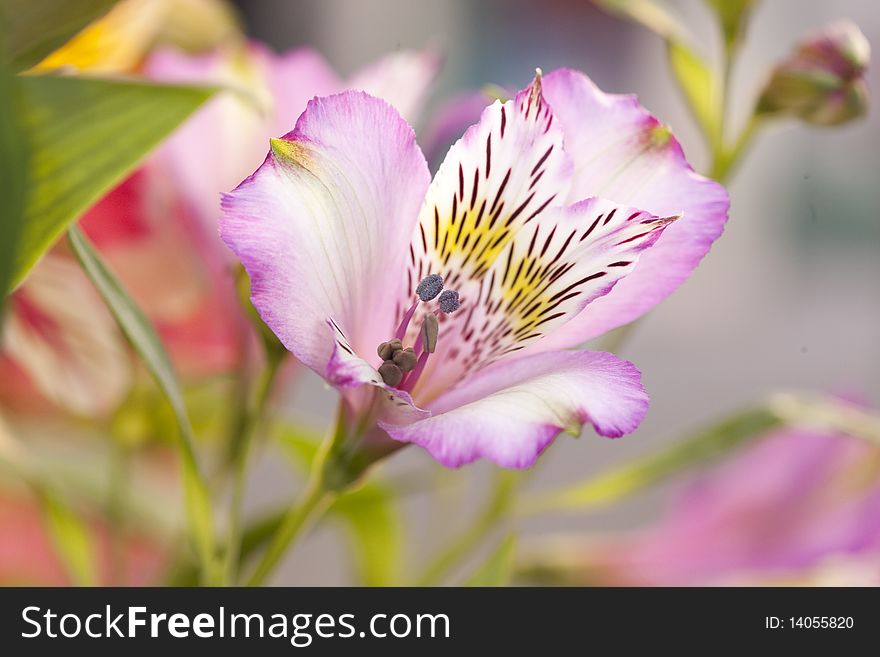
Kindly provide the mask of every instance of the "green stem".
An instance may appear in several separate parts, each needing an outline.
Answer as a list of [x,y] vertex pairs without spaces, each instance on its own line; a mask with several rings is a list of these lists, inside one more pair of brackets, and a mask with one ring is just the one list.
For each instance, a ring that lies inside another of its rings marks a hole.
[[725,147],[714,154],[712,165],[709,176],[723,183],[727,182],[733,173],[746,149],[750,145],[760,123],[754,115],[741,133],[732,147]]
[[481,512],[467,529],[443,549],[439,553],[416,580],[418,586],[431,586],[441,582],[452,569],[486,539],[499,522],[505,517],[512,504],[514,493],[522,478],[519,472],[501,471],[497,476],[494,489]]
[[319,469],[316,474],[313,470],[313,475],[299,504],[292,507],[284,517],[272,541],[247,583],[248,586],[259,586],[263,584],[275,569],[282,558],[292,546],[304,528],[319,519],[337,497],[339,491],[332,491],[325,488]]
[[341,493],[345,491],[358,477],[348,475],[340,458],[351,445],[352,438],[356,442],[360,439],[359,430],[353,435],[349,435],[345,402],[341,399],[335,429],[321,446],[313,461],[309,480],[299,503],[292,506],[283,518],[269,545],[247,583],[248,586],[260,586],[265,582],[305,528],[322,516]]
[[734,47],[729,44],[725,46],[722,59],[722,72],[719,103],[718,110],[718,119],[716,125],[716,133],[713,139],[712,149],[714,154],[716,154],[724,151],[726,140],[726,125],[728,116],[730,101],[730,91],[735,52]]
[[124,585],[127,569],[125,545],[125,534],[127,529],[126,516],[131,465],[131,457],[130,448],[119,440],[114,440],[109,486],[107,490],[107,510],[109,526],[110,552],[110,582],[114,585]]
[[240,429],[233,438],[231,446],[231,455],[234,466],[232,499],[230,503],[225,556],[223,571],[223,581],[227,584],[234,584],[237,576],[238,564],[241,545],[241,517],[246,484],[246,478],[254,437],[262,421],[283,360],[282,358],[274,358],[270,356],[266,366],[261,373],[253,391],[251,404],[241,424]]

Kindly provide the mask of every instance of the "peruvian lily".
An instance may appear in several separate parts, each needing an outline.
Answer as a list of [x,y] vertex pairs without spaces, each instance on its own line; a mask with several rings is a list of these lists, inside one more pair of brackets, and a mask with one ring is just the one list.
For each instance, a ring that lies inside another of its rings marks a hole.
[[536,79],[510,102],[495,102],[450,150],[433,181],[410,127],[389,104],[363,93],[348,92],[311,101],[292,132],[273,142],[264,164],[222,200],[221,235],[250,273],[252,301],[266,323],[293,354],[342,393],[344,401],[339,443],[355,476],[368,462],[404,443],[420,444],[444,465],[456,467],[482,457],[506,467],[528,468],[563,429],[575,435],[588,422],[603,436],[616,437],[635,430],[647,411],[648,399],[635,366],[608,353],[563,350],[642,315],[684,280],[722,230],[729,202],[724,188],[693,173],[671,133],[629,97],[606,96],[579,72],[560,70]]
[[[64,564],[55,551],[52,534],[47,526],[39,501],[17,489],[5,485],[0,488],[0,528],[5,539],[0,545],[0,586],[61,586],[84,583],[79,581],[72,582]],[[167,567],[169,556],[159,540],[142,532],[127,531],[123,543],[125,572],[114,572],[112,552],[113,548],[106,521],[100,522],[93,514],[83,528],[87,531],[90,545],[94,551],[95,584],[116,585],[149,585],[155,583]]]
[[[686,484],[657,523],[630,534],[594,539],[571,553],[570,573],[578,584],[657,586],[834,584],[876,586],[880,581],[880,450],[864,439],[816,429],[788,428],[774,431],[733,458],[709,470]],[[559,551],[540,562],[554,568]]]

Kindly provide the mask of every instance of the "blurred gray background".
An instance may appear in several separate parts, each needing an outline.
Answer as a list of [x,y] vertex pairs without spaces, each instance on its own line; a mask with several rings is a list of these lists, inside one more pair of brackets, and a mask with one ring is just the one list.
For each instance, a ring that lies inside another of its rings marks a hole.
[[[731,184],[732,210],[727,230],[692,278],[645,319],[619,353],[640,366],[653,403],[647,419],[637,433],[614,442],[586,432],[578,442],[564,435],[543,456],[528,485],[538,488],[575,481],[639,454],[645,454],[724,413],[753,402],[774,389],[801,388],[855,394],[877,405],[880,397],[880,121],[875,111],[866,119],[838,129],[817,129],[789,122],[764,131]],[[537,65],[548,71],[563,65],[584,70],[607,92],[636,92],[645,106],[673,128],[698,171],[706,167],[707,154],[665,65],[665,50],[660,39],[641,28],[605,15],[585,1],[576,1],[356,0],[250,0],[238,2],[252,36],[280,49],[315,46],[343,75],[396,48],[440,47],[448,59],[432,101],[491,82],[523,87]],[[880,7],[876,0],[763,0],[756,9],[734,77],[733,119],[740,126],[772,63],[786,54],[800,37],[842,16],[856,21],[876,48],[880,48]],[[383,470],[391,476],[436,478],[447,486],[446,508],[415,492],[406,498],[406,521],[416,564],[477,509],[493,468],[480,463],[455,476],[445,474],[415,447],[397,455]],[[279,575],[276,582],[323,585],[349,582],[347,559],[338,535],[332,529],[323,529],[303,543]],[[665,497],[661,487],[602,513],[540,519],[520,525],[525,533],[610,530],[639,526],[657,515]],[[254,474],[249,507],[287,499],[296,485],[276,454],[266,453]],[[309,373],[289,393],[289,406],[314,419],[329,415],[336,397]],[[720,46],[716,28],[701,0],[669,2],[688,19],[703,51],[715,56]],[[869,84],[875,93],[879,89],[877,67],[870,69]]]

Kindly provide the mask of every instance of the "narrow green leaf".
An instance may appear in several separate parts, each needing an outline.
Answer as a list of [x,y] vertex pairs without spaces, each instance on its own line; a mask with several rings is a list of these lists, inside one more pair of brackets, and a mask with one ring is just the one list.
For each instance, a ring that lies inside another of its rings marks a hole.
[[10,31],[10,52],[12,64],[15,70],[23,70],[36,64],[71,38],[90,23],[108,12],[118,0],[0,0],[0,12]]
[[682,42],[671,40],[667,42],[667,52],[672,71],[680,87],[697,122],[710,144],[720,144],[721,132],[721,90],[718,80],[701,57]]
[[13,286],[17,285],[41,256],[72,222],[137,165],[143,157],[213,93],[214,89],[94,78],[43,75],[20,77],[16,79],[22,103],[22,119],[30,155],[28,185],[24,211],[25,220],[14,262]]
[[777,413],[762,407],[741,412],[659,452],[583,482],[523,499],[520,510],[529,515],[551,511],[580,510],[607,504],[666,479],[726,454],[780,425],[781,419]]
[[[400,512],[396,502],[396,493],[391,486],[374,476],[360,487],[342,494],[329,509],[329,515],[340,521],[351,542],[355,570],[360,583],[371,586],[385,586],[395,584],[399,579],[403,548],[403,533]],[[319,440],[310,432],[290,427],[285,427],[281,430],[280,441],[301,467],[308,468],[317,451]]]
[[46,528],[58,555],[64,564],[73,584],[79,586],[88,586],[97,584],[95,552],[89,528],[60,498],[44,489],[40,491]]
[[465,582],[465,586],[474,587],[484,587],[489,586],[496,587],[508,584],[512,573],[516,543],[516,535],[510,534],[498,546],[469,579]]
[[2,198],[2,221],[0,221],[0,316],[2,316],[3,304],[12,274],[14,254],[21,230],[24,214],[24,194],[26,178],[26,150],[20,123],[20,100],[17,87],[5,60],[5,34],[0,26],[0,95],[4,100],[0,105],[0,169],[3,173],[0,177],[0,198]]
[[147,318],[130,297],[116,278],[107,268],[81,231],[74,226],[68,230],[69,242],[84,270],[102,297],[122,330],[166,396],[174,412],[179,428],[178,450],[180,457],[189,524],[204,573],[213,578],[215,568],[212,513],[208,492],[196,460],[193,433],[173,366],[158,336]]

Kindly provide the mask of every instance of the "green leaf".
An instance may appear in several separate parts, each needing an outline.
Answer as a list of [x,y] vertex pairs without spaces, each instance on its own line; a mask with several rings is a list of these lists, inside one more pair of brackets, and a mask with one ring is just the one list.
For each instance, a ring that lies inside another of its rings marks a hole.
[[94,20],[106,14],[119,0],[3,0],[0,3],[0,12],[9,29],[11,62],[15,70],[23,70],[36,64],[67,41]]
[[[328,514],[340,521],[350,540],[357,577],[361,584],[372,586],[386,586],[395,584],[399,579],[403,548],[403,533],[400,512],[396,502],[396,490],[374,475],[366,483],[355,489],[341,494],[329,509]],[[315,433],[292,427],[283,427],[279,439],[300,466],[307,469],[315,456],[320,441]]]
[[476,587],[482,587],[491,586],[496,587],[506,585],[509,581],[512,573],[516,543],[515,535],[509,534],[469,579],[465,582],[465,586]]
[[21,230],[24,214],[24,199],[27,153],[22,135],[19,113],[20,109],[20,100],[17,87],[5,59],[5,35],[0,28],[0,97],[5,99],[0,105],[0,169],[3,173],[0,177],[0,195],[3,205],[3,220],[0,224],[0,292],[0,316],[2,316],[3,304],[12,274],[12,265],[16,246]]
[[29,178],[25,206],[25,220],[14,262],[13,287],[19,283],[34,264],[71,223],[136,166],[145,155],[209,97],[215,89],[94,78],[43,75],[18,77],[17,82],[22,102],[22,118],[30,154]]
[[149,321],[127,293],[116,278],[107,268],[86,238],[77,227],[71,227],[68,234],[70,244],[86,273],[104,300],[123,332],[139,355],[170,403],[179,427],[179,440],[177,444],[181,464],[188,518],[194,541],[204,575],[210,578],[215,576],[215,567],[212,512],[207,488],[199,470],[195,452],[193,433],[173,366],[158,336]]
[[64,564],[73,584],[79,586],[88,586],[97,584],[95,557],[95,551],[89,528],[60,498],[44,489],[40,492],[46,529],[59,556]]
[[768,408],[761,407],[736,414],[677,443],[659,452],[585,481],[553,491],[538,494],[522,501],[521,512],[530,515],[551,511],[580,510],[605,505],[695,467],[722,456],[777,427],[782,422],[778,413]]
[[680,87],[696,120],[710,144],[720,144],[721,134],[721,90],[718,80],[701,57],[680,41],[670,40],[667,44],[667,54],[674,76]]

